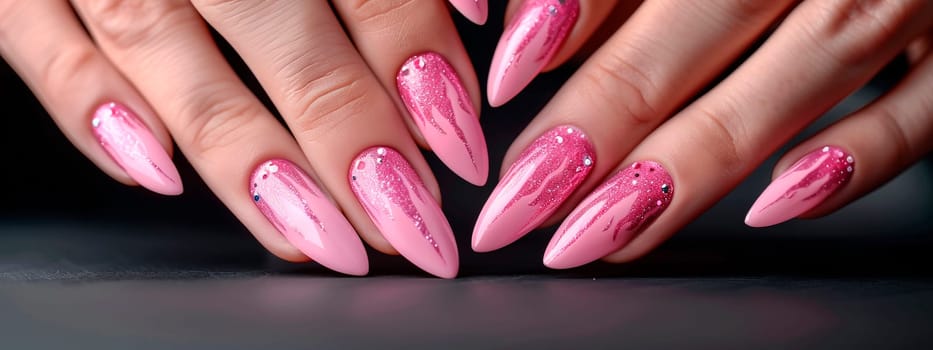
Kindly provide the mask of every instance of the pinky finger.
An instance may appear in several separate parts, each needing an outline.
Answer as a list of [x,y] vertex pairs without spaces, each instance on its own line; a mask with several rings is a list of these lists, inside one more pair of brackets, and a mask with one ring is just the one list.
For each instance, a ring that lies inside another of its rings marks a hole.
[[933,149],[933,54],[927,52],[917,63],[907,77],[892,90],[865,108],[844,119],[794,148],[781,159],[775,169],[776,178],[764,191],[750,209],[745,221],[748,226],[759,227],[775,225],[800,216],[811,217],[828,214],[857,199],[890,180]]

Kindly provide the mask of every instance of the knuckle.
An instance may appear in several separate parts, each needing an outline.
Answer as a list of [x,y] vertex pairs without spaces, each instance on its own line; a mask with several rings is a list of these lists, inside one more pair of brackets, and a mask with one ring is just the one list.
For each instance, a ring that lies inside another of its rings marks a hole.
[[411,8],[415,4],[415,0],[396,0],[392,1],[378,0],[356,0],[351,4],[352,8],[351,15],[354,20],[360,23],[376,22],[387,23],[393,23],[406,18],[412,13]]
[[633,125],[654,124],[660,117],[650,97],[655,95],[658,90],[650,77],[651,75],[645,69],[646,65],[635,64],[618,54],[611,54],[600,60],[595,60],[590,69],[582,70],[583,76],[594,89],[595,93],[591,95],[598,99],[600,103],[606,105],[610,111],[625,115]]
[[142,42],[149,42],[155,40],[164,34],[166,29],[173,27],[183,20],[190,18],[188,3],[182,0],[161,0],[157,1],[145,0],[95,0],[93,1],[82,1],[84,14],[97,30],[96,34],[102,39],[122,49],[135,46]]
[[98,56],[99,52],[93,47],[89,45],[75,45],[67,45],[52,51],[38,72],[38,76],[44,88],[48,90],[50,96],[61,96],[73,93],[72,91],[60,91],[60,89],[67,89],[71,88],[71,84],[66,83],[75,77],[84,76],[98,61]]
[[184,142],[192,147],[195,154],[206,155],[217,149],[223,149],[243,138],[250,132],[249,126],[263,114],[263,109],[249,99],[238,97],[227,84],[218,82],[214,84],[206,85],[199,88],[180,103],[177,115],[186,126],[183,134]]
[[884,1],[880,0],[829,0],[818,3],[804,16],[808,25],[804,28],[812,38],[816,45],[820,46],[836,60],[845,65],[857,65],[878,56],[882,48],[895,42],[894,40],[912,21],[912,17],[918,13],[925,0]]
[[698,111],[700,117],[698,130],[701,136],[702,134],[700,148],[712,154],[718,168],[725,172],[730,176],[738,176],[745,167],[744,159],[748,159],[740,154],[740,150],[745,149],[740,143],[744,134],[740,125],[735,124],[741,119],[736,117],[733,109],[727,107],[716,110],[700,107]]

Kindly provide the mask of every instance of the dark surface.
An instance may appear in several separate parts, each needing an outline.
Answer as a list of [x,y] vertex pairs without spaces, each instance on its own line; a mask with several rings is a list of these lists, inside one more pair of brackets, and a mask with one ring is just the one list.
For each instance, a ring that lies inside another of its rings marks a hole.
[[[0,178],[5,188],[0,207],[0,348],[272,348],[513,348],[531,346],[550,348],[605,347],[671,348],[676,347],[737,348],[931,348],[929,329],[933,316],[933,274],[929,268],[933,246],[933,168],[930,161],[920,163],[883,188],[831,216],[819,220],[795,221],[773,228],[752,230],[741,224],[746,209],[769,181],[772,158],[730,195],[646,259],[623,266],[596,264],[572,271],[547,271],[539,261],[552,229],[542,230],[499,252],[480,255],[468,250],[471,227],[494,181],[479,190],[456,178],[428,153],[445,198],[444,208],[457,234],[462,259],[461,278],[451,281],[430,278],[400,258],[371,253],[371,278],[341,277],[313,264],[288,264],[268,255],[206,189],[182,157],[177,158],[187,190],[180,198],[167,198],[120,185],[107,178],[72,148],[10,69],[0,66],[0,102],[5,112],[0,124]],[[487,107],[482,112],[494,176],[507,146],[574,69],[570,67],[542,76],[514,102],[494,110]],[[479,77],[484,80],[501,19],[494,16],[486,27],[474,27],[457,18]],[[806,135],[864,104],[904,71],[895,64],[880,77],[873,88],[859,92],[820,121]]]

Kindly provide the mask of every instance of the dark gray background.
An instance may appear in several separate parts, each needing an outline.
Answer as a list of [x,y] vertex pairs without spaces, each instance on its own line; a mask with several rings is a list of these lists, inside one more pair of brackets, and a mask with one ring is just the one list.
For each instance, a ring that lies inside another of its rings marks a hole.
[[[369,347],[407,348],[624,347],[667,348],[677,346],[744,348],[922,348],[933,344],[928,333],[933,315],[933,286],[930,282],[931,219],[933,194],[931,161],[921,162],[884,187],[831,216],[819,220],[795,221],[774,228],[751,230],[741,223],[747,208],[769,181],[774,157],[713,208],[644,260],[623,266],[595,264],[571,271],[549,271],[540,266],[540,256],[553,229],[540,230],[502,251],[479,255],[468,249],[472,224],[496,181],[478,189],[456,178],[430,154],[426,154],[442,187],[445,210],[457,235],[462,260],[461,277],[450,282],[429,277],[400,258],[371,253],[371,277],[355,278],[336,275],[314,264],[286,264],[267,254],[209,192],[182,157],[176,158],[187,186],[185,195],[171,199],[117,184],[98,171],[68,143],[15,74],[5,66],[0,66],[0,103],[3,107],[0,161],[4,200],[0,202],[0,348],[178,348],[350,348]],[[482,114],[494,179],[507,146],[575,68],[571,65],[540,77],[514,101],[496,110],[484,106]],[[501,31],[501,3],[494,2],[489,25],[479,28],[456,18],[480,79],[484,82],[495,41]],[[815,131],[874,97],[904,73],[904,66],[895,62],[870,87],[856,94],[814,125]],[[234,62],[248,84],[257,86],[242,64]]]

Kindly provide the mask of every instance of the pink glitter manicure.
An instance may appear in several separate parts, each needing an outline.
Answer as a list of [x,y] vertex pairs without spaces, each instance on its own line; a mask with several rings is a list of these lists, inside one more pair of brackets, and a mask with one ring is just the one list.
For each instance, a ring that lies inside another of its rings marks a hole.
[[150,131],[128,107],[112,102],[100,106],[95,112],[91,122],[94,135],[110,157],[120,165],[127,174],[142,186],[154,192],[166,195],[177,195],[182,193],[183,189],[180,177],[167,152]]
[[529,84],[534,78],[551,60],[565,40],[568,34],[576,22],[580,11],[579,0],[525,0],[517,14],[506,29],[497,46],[489,72],[487,93],[490,104],[495,107],[504,104],[510,100]]
[[252,200],[262,213],[291,244],[319,263],[333,270],[351,275],[365,275],[368,271],[368,259],[361,241],[352,226],[336,207],[328,200],[314,183],[298,166],[287,160],[281,159],[274,159],[261,163],[253,173],[250,180],[250,191]]
[[478,219],[473,235],[472,247],[475,251],[486,252],[501,248],[515,241],[531,231],[549,217],[574,191],[585,179],[595,163],[595,152],[586,135],[574,126],[559,126],[545,133],[524,151],[519,158],[510,168],[485,205]]
[[412,56],[401,68],[397,76],[397,87],[402,99],[427,142],[442,161],[452,170],[466,180],[476,185],[483,185],[487,179],[488,169],[488,158],[485,140],[470,98],[454,69],[441,55],[431,52]]
[[450,2],[458,11],[475,24],[482,25],[486,22],[488,15],[488,5],[487,0],[450,0]]
[[796,217],[812,209],[822,202],[850,179],[854,170],[854,158],[842,149],[834,146],[826,146],[808,154],[792,166],[768,186],[752,206],[745,219],[746,224],[753,227],[764,227],[778,224]]
[[351,188],[375,225],[380,229],[386,239],[406,258],[420,268],[439,277],[452,278],[456,276],[459,264],[456,244],[452,230],[440,207],[414,170],[401,154],[389,147],[373,147],[362,152],[353,162],[349,173]]
[[622,248],[668,207],[674,195],[674,188],[672,178],[659,163],[649,161],[637,162],[622,170],[588,196],[568,217],[559,228],[549,244],[544,257],[544,264],[549,267],[559,269],[575,267],[591,262]]

